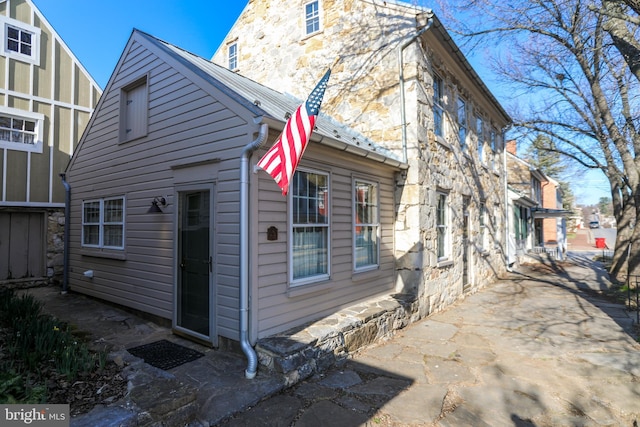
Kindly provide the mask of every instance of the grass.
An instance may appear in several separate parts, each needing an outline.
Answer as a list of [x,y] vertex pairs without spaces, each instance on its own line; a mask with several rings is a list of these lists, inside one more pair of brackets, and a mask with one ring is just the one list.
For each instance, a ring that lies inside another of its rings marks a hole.
[[11,289],[0,289],[0,326],[2,333],[0,337],[0,404],[13,403],[45,403],[47,398],[47,381],[52,375],[65,378],[69,382],[103,369],[106,363],[106,354],[90,350],[82,340],[73,334],[68,325],[42,312],[42,304],[30,295],[16,296]]

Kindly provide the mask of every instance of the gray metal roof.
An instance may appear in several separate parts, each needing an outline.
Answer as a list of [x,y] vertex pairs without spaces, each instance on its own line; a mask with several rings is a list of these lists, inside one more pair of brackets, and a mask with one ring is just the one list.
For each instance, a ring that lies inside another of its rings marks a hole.
[[[134,30],[134,35],[137,34],[159,47],[173,57],[177,59],[191,70],[246,108],[253,112],[257,117],[264,116],[281,123],[283,128],[289,116],[300,106],[303,101],[288,94],[281,93],[176,46],[161,40],[139,30]],[[409,166],[388,149],[377,145],[356,131],[321,112],[316,121],[314,134],[320,137],[318,143],[345,151],[405,170]],[[321,72],[326,70],[319,70],[319,81]],[[317,140],[312,135],[312,140]]]

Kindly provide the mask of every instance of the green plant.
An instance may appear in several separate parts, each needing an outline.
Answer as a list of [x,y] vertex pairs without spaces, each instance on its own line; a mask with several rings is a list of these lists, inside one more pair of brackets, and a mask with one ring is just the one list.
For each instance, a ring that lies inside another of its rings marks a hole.
[[92,352],[85,343],[72,334],[68,325],[48,315],[42,313],[42,304],[30,295],[16,296],[13,291],[1,290],[0,295],[0,321],[9,330],[5,337],[5,344],[6,352],[10,357],[11,367],[18,374],[26,376],[33,375],[38,376],[43,368],[53,369],[71,381],[76,379],[80,375],[88,374],[98,369],[104,368],[106,361],[106,354]]
[[44,403],[46,399],[46,388],[43,384],[38,384],[30,386],[21,375],[12,370],[3,370],[0,374],[0,404],[7,404],[26,403],[33,404]]

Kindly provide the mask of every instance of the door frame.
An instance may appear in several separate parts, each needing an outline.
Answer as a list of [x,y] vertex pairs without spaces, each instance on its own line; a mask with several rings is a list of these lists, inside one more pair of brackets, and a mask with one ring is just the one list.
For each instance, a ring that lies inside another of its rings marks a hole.
[[[201,342],[205,343],[214,347],[218,347],[218,339],[216,315],[216,305],[217,299],[215,277],[216,255],[215,250],[216,230],[215,226],[216,222],[215,207],[215,183],[211,182],[197,183],[175,186],[175,193],[176,207],[174,215],[174,251],[173,268],[174,272],[172,329],[176,333]],[[178,325],[178,296],[180,276],[180,261],[181,257],[180,248],[180,239],[181,215],[183,204],[183,194],[197,191],[209,191],[210,195],[209,206],[209,228],[210,232],[209,245],[209,255],[212,259],[212,263],[209,278],[209,337],[185,328]]]

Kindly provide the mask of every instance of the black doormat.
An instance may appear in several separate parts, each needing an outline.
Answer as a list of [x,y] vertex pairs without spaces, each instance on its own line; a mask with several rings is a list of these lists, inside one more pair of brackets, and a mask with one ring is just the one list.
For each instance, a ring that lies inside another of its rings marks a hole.
[[166,370],[179,366],[185,363],[193,361],[205,355],[204,354],[186,347],[164,340],[159,341],[127,349],[128,352],[137,357],[142,358],[144,362],[161,369]]

